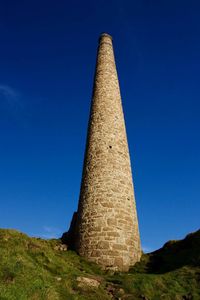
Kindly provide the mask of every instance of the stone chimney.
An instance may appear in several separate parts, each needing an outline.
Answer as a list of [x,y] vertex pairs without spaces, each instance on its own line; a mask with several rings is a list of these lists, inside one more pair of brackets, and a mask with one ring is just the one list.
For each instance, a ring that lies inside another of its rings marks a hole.
[[86,257],[88,260],[93,261],[107,269],[127,271],[129,267],[139,261],[141,256],[141,249],[136,208],[133,185],[130,159],[119,85],[113,50],[112,37],[106,33],[100,35],[99,41],[91,107],[82,179],[81,189],[74,236],[75,240],[74,248],[80,255]]

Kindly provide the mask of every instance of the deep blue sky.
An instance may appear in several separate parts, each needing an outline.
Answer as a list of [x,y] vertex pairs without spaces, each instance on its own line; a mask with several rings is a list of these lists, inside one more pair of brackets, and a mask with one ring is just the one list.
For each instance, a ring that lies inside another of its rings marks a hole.
[[156,249],[168,240],[180,238],[199,227],[200,201],[200,49],[200,1],[170,1],[118,1],[53,1],[47,0],[11,1],[0,1],[0,227],[18,229],[29,234],[45,237],[58,236],[68,228],[73,211],[77,208],[87,125],[90,103],[98,37],[101,32],[109,32],[113,37],[116,60],[119,76],[133,169],[137,205],[142,244],[145,250]]

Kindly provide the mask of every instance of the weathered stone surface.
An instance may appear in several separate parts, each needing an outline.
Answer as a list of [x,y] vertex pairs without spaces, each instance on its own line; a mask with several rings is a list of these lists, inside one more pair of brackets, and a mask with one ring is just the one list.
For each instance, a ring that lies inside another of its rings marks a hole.
[[88,287],[94,288],[98,288],[100,284],[100,281],[96,279],[92,278],[85,277],[81,276],[80,276],[78,277],[77,278],[78,286],[83,288]]
[[67,251],[67,245],[63,244],[58,244],[60,245],[56,245],[54,249],[58,251]]
[[76,226],[74,230],[75,242],[75,249],[81,255],[100,264],[105,268],[120,270],[126,270],[132,265],[140,259],[141,251],[136,208],[135,202],[130,160],[124,118],[121,101],[121,97],[112,44],[112,38],[107,34],[102,34],[100,38],[97,59],[93,93],[86,147],[79,203]]

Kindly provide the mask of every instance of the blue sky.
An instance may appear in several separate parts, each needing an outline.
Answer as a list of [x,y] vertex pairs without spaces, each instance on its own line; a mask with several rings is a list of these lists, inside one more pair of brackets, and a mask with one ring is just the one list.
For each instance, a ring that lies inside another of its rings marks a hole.
[[28,234],[47,238],[60,235],[68,228],[72,214],[77,208],[88,119],[98,39],[100,32],[109,32],[113,37],[116,60],[120,83],[132,163],[140,230],[143,248],[148,251],[161,247],[167,240],[182,238],[186,234],[199,228],[200,200],[200,91],[199,87],[200,77],[200,5],[198,1],[143,1],[113,1],[53,1],[49,0],[11,1],[0,2],[0,168],[0,227],[18,229]]

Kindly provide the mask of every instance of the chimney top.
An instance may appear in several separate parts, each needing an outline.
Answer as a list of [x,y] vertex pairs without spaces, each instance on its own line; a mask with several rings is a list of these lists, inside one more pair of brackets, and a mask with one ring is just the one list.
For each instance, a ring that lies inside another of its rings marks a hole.
[[99,38],[99,42],[105,37],[110,39],[112,42],[112,36],[107,33],[103,32],[104,33],[101,33]]

